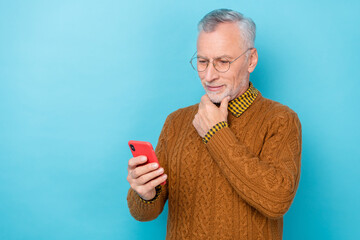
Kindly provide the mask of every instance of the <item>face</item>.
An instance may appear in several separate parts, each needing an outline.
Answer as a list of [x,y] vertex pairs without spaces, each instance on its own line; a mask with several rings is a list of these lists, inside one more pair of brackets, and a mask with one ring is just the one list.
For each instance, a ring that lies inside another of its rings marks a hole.
[[225,97],[230,96],[231,99],[234,99],[246,91],[249,85],[249,79],[250,73],[254,70],[257,63],[257,54],[256,49],[250,50],[230,65],[230,69],[224,73],[218,72],[214,67],[211,60],[219,58],[225,61],[231,61],[233,60],[247,50],[247,46],[244,45],[239,28],[236,23],[222,23],[217,26],[213,32],[208,32],[200,31],[197,42],[197,56],[208,59],[210,62],[206,70],[202,72],[198,72],[202,84],[211,101],[215,103],[220,103]]

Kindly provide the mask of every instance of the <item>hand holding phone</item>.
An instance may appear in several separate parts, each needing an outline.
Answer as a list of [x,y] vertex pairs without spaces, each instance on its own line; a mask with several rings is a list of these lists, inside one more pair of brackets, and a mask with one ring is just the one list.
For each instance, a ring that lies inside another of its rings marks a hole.
[[159,185],[163,185],[166,183],[167,175],[162,173],[164,173],[164,169],[160,167],[158,160],[152,146],[149,142],[136,141],[129,141],[129,146],[134,157],[129,160],[128,167],[128,175],[127,179],[130,184],[131,188],[135,190],[142,198],[146,200],[150,200],[155,197],[156,193],[155,187]]

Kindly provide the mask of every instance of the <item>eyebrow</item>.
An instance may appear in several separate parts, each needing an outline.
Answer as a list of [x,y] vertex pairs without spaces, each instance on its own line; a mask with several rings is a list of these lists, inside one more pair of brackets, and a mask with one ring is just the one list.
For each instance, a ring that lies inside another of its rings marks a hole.
[[[232,57],[228,55],[224,54],[226,55],[222,55],[214,58],[214,59],[225,58],[230,58],[231,60]],[[209,58],[199,55],[197,55],[198,59],[200,56],[200,58],[209,59]]]

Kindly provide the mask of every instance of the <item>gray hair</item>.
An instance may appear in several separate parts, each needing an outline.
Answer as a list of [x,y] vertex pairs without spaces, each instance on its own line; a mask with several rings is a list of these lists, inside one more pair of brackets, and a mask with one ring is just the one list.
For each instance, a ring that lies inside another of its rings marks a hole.
[[203,17],[200,21],[198,25],[198,31],[213,32],[217,26],[221,23],[230,22],[234,22],[238,23],[239,28],[244,41],[248,48],[254,47],[254,45],[256,34],[256,26],[251,18],[244,17],[244,15],[236,11],[228,9],[218,9],[210,12]]

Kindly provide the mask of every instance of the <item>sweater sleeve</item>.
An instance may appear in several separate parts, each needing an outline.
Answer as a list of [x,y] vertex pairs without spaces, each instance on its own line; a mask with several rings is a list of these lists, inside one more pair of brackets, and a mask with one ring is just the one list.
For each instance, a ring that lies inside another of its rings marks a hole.
[[269,124],[266,136],[264,140],[262,148],[258,156],[254,154],[240,141],[236,137],[230,128],[224,128],[217,132],[206,145],[207,149],[214,160],[220,168],[223,174],[242,199],[266,216],[270,218],[275,218],[282,217],[290,207],[295,195],[298,185],[300,177],[301,141],[301,124],[295,112],[283,112],[272,119]]
[[[163,186],[161,187],[161,191],[158,197],[152,201],[146,201],[142,200],[138,194],[131,188],[129,189],[127,197],[127,201],[129,209],[131,214],[136,220],[141,221],[149,221],[154,219],[158,217],[158,216],[162,211],[164,207],[166,201],[168,197],[168,182]],[[167,134],[169,122],[169,117],[168,117],[163,127],[156,147],[155,152],[160,164],[160,166],[164,168],[164,173],[168,173],[167,154],[166,146],[167,144]]]

